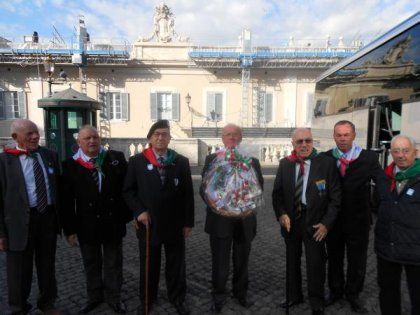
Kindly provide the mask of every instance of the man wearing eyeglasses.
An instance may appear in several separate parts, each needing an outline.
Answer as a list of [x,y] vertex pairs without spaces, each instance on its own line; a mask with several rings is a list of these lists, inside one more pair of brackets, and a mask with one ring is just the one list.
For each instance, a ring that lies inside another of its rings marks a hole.
[[[362,149],[354,140],[356,136],[354,123],[343,119],[335,124],[333,136],[337,147],[326,152],[327,156],[333,157],[336,161],[336,168],[342,187],[342,197],[341,210],[334,225],[327,238],[328,262],[328,273],[329,295],[326,301],[326,305],[330,305],[342,298],[344,294],[349,302],[353,311],[357,313],[367,313],[368,311],[359,296],[363,289],[366,268],[370,226],[372,222],[370,204],[370,182],[384,176],[376,153]],[[347,268],[346,277],[344,271],[344,260],[346,252]]]
[[382,180],[377,183],[381,198],[375,230],[375,251],[377,255],[377,265],[380,307],[382,315],[396,315],[401,314],[401,278],[402,268],[405,272],[411,303],[411,314],[420,314],[420,202],[420,161],[417,157],[416,142],[407,136],[399,135],[393,138],[391,142],[391,154],[394,161],[384,171],[390,180]]
[[185,238],[190,236],[194,222],[194,198],[190,166],[187,158],[168,148],[171,139],[169,122],[165,120],[160,120],[152,125],[147,135],[149,142],[149,147],[129,160],[127,173],[123,190],[126,201],[133,214],[137,228],[137,236],[139,240],[140,262],[140,296],[141,304],[138,309],[138,315],[149,312],[152,304],[156,303],[159,283],[162,244],[165,250],[166,265],[165,269],[168,298],[179,314],[190,314],[185,304],[186,286],[185,255]]
[[272,196],[275,215],[281,226],[281,233],[285,240],[286,246],[288,289],[286,301],[282,302],[281,306],[287,308],[303,302],[301,274],[301,268],[302,242],[305,247],[309,302],[313,314],[324,314],[324,289],[326,261],[325,239],[329,230],[331,230],[340,208],[341,194],[339,179],[335,167],[333,159],[324,155],[319,155],[313,147],[313,137],[310,129],[304,128],[297,128],[292,135],[293,150],[291,156],[281,159],[274,184]]

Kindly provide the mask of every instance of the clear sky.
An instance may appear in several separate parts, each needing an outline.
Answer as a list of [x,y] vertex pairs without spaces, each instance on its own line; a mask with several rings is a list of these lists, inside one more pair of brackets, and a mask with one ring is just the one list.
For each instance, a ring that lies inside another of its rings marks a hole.
[[[306,0],[189,0],[169,0],[165,2],[175,15],[175,29],[179,35],[190,37],[192,43],[204,45],[236,44],[243,28],[252,29],[253,45],[280,46],[291,36],[303,39],[325,39],[329,34],[333,39],[343,35],[345,40],[361,39],[366,43],[383,33],[420,10],[419,2],[411,0]],[[0,36],[18,42],[23,40],[23,35],[29,35],[36,30],[41,38],[52,37],[53,25],[67,42],[75,32],[74,26],[78,24],[78,15],[83,15],[91,39],[105,39],[125,40],[131,43],[141,36],[148,36],[152,32],[154,8],[162,1],[156,0],[0,0]]]

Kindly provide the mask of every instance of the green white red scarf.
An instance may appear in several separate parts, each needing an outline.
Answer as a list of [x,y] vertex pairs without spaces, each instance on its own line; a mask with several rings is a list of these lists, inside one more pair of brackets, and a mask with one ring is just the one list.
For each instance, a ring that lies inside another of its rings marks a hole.
[[79,148],[78,150],[73,156],[74,161],[83,167],[90,170],[95,169],[97,169],[99,173],[103,176],[104,176],[102,169],[103,162],[105,158],[106,154],[106,150],[105,150],[101,147],[100,151],[98,155],[95,159],[95,163],[94,163],[90,161],[85,161],[83,158],[83,151]]
[[394,190],[396,186],[396,182],[398,182],[410,179],[419,175],[420,175],[420,160],[416,159],[411,167],[407,168],[406,170],[400,171],[394,175],[394,170],[396,166],[395,162],[393,162],[388,166],[385,169],[385,173],[391,180],[391,184],[390,188],[392,192]]
[[304,163],[306,160],[310,160],[317,156],[318,154],[317,150],[314,147],[313,150],[309,156],[305,158],[298,156],[296,150],[293,150],[291,154],[285,158],[290,161],[299,164],[300,170],[300,171],[303,175],[304,171]]
[[359,156],[362,150],[362,148],[358,145],[353,142],[352,147],[349,152],[344,153],[340,151],[337,147],[333,149],[332,154],[335,159],[337,159],[337,165],[338,165],[341,176],[344,177],[348,169],[350,164],[356,160]]
[[166,166],[172,165],[177,155],[177,154],[174,150],[168,149],[167,152],[167,156],[163,164],[158,161],[150,143],[148,148],[143,150],[142,153],[146,158],[149,162],[151,164],[160,169],[165,167]]

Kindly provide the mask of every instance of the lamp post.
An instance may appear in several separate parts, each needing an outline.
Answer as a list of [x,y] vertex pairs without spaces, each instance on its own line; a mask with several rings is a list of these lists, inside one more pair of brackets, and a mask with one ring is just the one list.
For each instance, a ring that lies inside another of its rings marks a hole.
[[186,96],[185,95],[185,100],[189,110],[190,114],[190,121],[191,137],[192,137],[193,120],[193,113],[191,107],[190,108],[191,97],[188,92]]
[[216,130],[216,137],[218,137],[218,128],[219,114],[217,114],[215,110],[212,110],[210,113],[212,121],[215,122]]
[[55,65],[51,55],[48,55],[46,59],[44,61],[44,69],[48,76],[47,83],[48,81],[48,96],[51,97],[52,95],[52,88],[53,80],[52,76],[54,72],[54,69]]

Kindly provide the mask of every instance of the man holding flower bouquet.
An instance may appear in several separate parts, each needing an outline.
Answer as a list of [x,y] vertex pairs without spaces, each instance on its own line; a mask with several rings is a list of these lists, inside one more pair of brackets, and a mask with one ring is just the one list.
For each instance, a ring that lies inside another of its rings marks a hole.
[[213,154],[207,156],[202,173],[203,181],[199,192],[207,206],[207,212],[205,230],[210,236],[210,242],[212,257],[213,312],[220,313],[225,302],[227,293],[225,288],[229,273],[230,257],[232,248],[233,271],[232,286],[233,296],[243,307],[248,308],[250,305],[247,299],[248,279],[248,261],[252,241],[256,234],[256,219],[255,210],[261,206],[262,198],[263,179],[258,159],[241,155],[238,147],[242,139],[242,131],[240,127],[233,124],[227,124],[222,131],[222,141],[225,147]]

